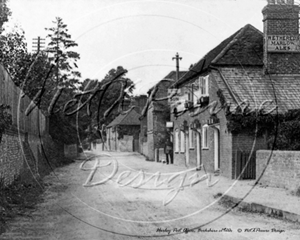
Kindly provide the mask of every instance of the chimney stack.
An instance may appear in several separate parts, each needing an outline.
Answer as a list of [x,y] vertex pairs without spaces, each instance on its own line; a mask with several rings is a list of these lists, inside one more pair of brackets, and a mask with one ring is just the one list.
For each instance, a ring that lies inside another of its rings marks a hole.
[[268,5],[262,10],[264,26],[264,59],[265,73],[270,74],[300,74],[300,47],[299,24],[299,13],[300,7],[294,4],[294,0],[268,0]]

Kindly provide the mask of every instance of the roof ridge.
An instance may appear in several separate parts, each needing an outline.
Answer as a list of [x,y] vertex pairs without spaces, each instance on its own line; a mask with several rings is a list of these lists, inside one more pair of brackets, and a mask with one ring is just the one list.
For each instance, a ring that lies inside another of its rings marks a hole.
[[140,114],[135,110],[135,106],[132,106],[128,111],[124,117],[119,123],[120,124],[124,123],[125,121],[126,123],[126,119],[131,115],[129,114],[134,114],[138,115],[139,118],[141,114]]
[[234,43],[236,43],[239,39],[246,31],[247,29],[251,28],[251,29],[256,31],[261,34],[263,34],[263,33],[250,24],[246,24],[245,26],[241,28],[238,32],[236,32],[233,38],[223,49],[211,62],[213,64],[214,64],[220,59],[221,59]]
[[[220,61],[224,60],[226,63],[226,55],[231,47],[234,48],[234,44],[238,41],[240,41],[242,37],[250,32],[256,39],[258,34],[262,38],[264,34],[250,24],[246,24],[246,25],[235,32],[225,39],[212,49],[205,54],[200,60],[195,63],[191,69],[178,80],[171,86],[177,87],[199,75],[204,74],[208,71],[210,66],[215,64]],[[256,43],[251,40],[251,44]],[[231,58],[231,63],[235,62]],[[255,31],[255,34],[249,30]],[[244,60],[247,64],[248,62]],[[245,52],[248,49],[246,48]]]
[[250,28],[254,30],[260,34],[263,35],[263,32],[262,32],[258,29],[252,25],[251,24],[247,24],[244,26]]
[[[202,71],[206,62],[205,56],[207,55],[207,54],[203,57],[199,60],[199,61],[195,63],[193,67],[188,71],[179,78],[177,82],[176,80],[170,87],[175,87],[179,85],[177,84],[180,84],[182,80],[183,79],[191,72],[193,72],[191,76],[187,77],[184,82],[188,81],[192,79]],[[194,66],[196,68],[201,62],[201,69],[202,70],[198,71],[193,70]]]
[[136,113],[134,114],[140,115],[134,108],[137,106],[132,106],[131,108],[126,111],[120,113],[106,126],[109,127],[110,127],[121,124],[129,115],[130,113],[134,111]]
[[[172,75],[177,73],[175,72],[177,71],[173,70],[171,71],[164,77],[151,87],[148,91],[148,93],[150,92],[161,83],[164,81],[169,81],[173,84],[169,85],[172,86],[176,81],[176,80],[172,78]],[[179,79],[180,79],[189,71],[181,70],[183,71],[179,71]],[[181,75],[182,73],[182,76],[180,76]]]

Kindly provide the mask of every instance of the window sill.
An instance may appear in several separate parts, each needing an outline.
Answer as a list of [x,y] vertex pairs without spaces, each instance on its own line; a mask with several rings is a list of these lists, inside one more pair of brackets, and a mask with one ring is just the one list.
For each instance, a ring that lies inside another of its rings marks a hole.
[[207,147],[203,147],[202,150],[209,150],[209,148]]

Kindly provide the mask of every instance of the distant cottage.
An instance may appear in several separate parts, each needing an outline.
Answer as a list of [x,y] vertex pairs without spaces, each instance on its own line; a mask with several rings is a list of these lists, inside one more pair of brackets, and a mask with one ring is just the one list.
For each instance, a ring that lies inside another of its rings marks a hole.
[[106,130],[107,142],[107,146],[106,146],[109,151],[125,151],[129,152],[134,151],[138,151],[138,138],[140,130],[140,119],[139,121],[140,114],[137,113],[134,108],[130,108],[127,112],[119,114],[107,127]]

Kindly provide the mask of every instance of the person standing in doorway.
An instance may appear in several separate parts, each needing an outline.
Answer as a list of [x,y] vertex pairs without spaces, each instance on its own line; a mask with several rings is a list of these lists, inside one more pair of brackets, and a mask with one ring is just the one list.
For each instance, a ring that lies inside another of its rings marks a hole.
[[169,164],[169,163],[173,164],[173,143],[169,140],[171,139],[167,138],[165,146],[164,151],[166,155],[166,163]]

